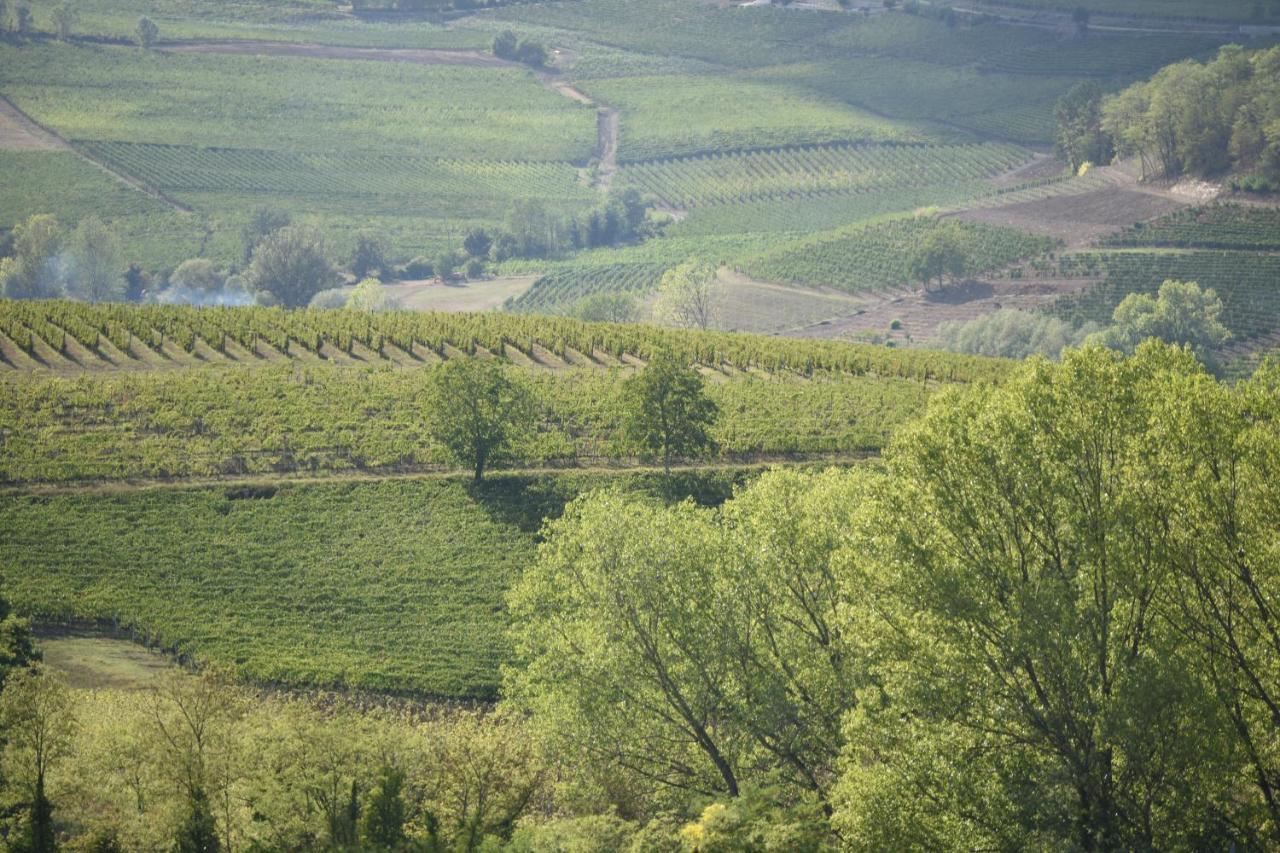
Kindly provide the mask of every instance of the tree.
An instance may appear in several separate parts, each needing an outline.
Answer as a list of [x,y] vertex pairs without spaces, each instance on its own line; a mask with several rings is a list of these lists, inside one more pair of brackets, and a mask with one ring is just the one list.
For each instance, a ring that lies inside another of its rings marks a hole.
[[31,635],[29,622],[12,613],[8,601],[0,595],[0,689],[2,689],[11,673],[25,669],[40,660],[40,654],[36,649]]
[[80,221],[68,240],[68,262],[66,288],[68,295],[92,302],[119,300],[123,297],[125,286],[123,274],[124,263],[118,239],[96,216],[90,216]]
[[632,322],[638,319],[639,310],[634,297],[626,293],[607,292],[590,295],[574,303],[570,313],[579,319],[589,322],[610,322],[617,323]]
[[16,843],[10,849],[27,853],[51,853],[57,849],[53,819],[53,805],[48,798],[46,786],[50,769],[69,754],[76,723],[69,691],[60,678],[37,665],[11,672],[0,696],[0,723],[5,736],[4,768],[8,779],[21,787],[26,819]]
[[708,329],[718,316],[722,295],[722,290],[714,265],[699,261],[689,261],[667,271],[662,277],[654,310],[656,315],[669,323],[688,328]]
[[1094,323],[1077,329],[1067,322],[1048,314],[1012,309],[1002,309],[967,321],[951,321],[940,325],[937,332],[942,347],[953,352],[967,353],[1021,360],[1037,354],[1056,360],[1065,347],[1080,345],[1086,337],[1099,328]]
[[405,829],[406,809],[402,791],[405,780],[404,770],[385,764],[380,771],[378,780],[372,791],[361,822],[361,837],[367,848],[382,851],[399,851],[406,841]]
[[1097,348],[1068,352],[1060,366],[1036,360],[999,387],[953,393],[891,443],[885,476],[859,525],[859,543],[848,552],[860,586],[877,603],[878,621],[861,626],[874,649],[876,688],[847,720],[844,774],[837,796],[836,822],[856,850],[892,846],[934,849],[1093,849],[1230,848],[1237,828],[1256,826],[1226,733],[1230,730],[1187,661],[1185,632],[1155,613],[1177,585],[1169,558],[1182,525],[1175,485],[1166,479],[1152,449],[1167,445],[1160,413],[1173,387],[1204,372],[1187,353],[1149,345],[1131,359]]
[[458,259],[453,250],[444,250],[437,255],[432,262],[433,273],[443,282],[451,281],[457,275]]
[[24,3],[20,3],[16,8],[15,13],[15,32],[19,35],[25,35],[31,30],[32,18],[32,13],[30,7]]
[[[151,49],[155,44],[159,35],[159,28],[149,17],[143,16],[139,18],[136,29],[136,37],[138,45],[145,50]],[[247,253],[252,253],[250,248]]]
[[171,287],[183,288],[188,290],[207,293],[221,289],[224,283],[225,278],[212,261],[206,258],[192,258],[181,263],[170,276],[169,281]]
[[937,226],[925,236],[908,260],[908,275],[914,281],[920,282],[927,291],[931,290],[931,284],[936,280],[940,290],[947,276],[954,282],[968,274],[968,257],[964,235],[957,223],[949,222]]
[[534,728],[553,752],[576,767],[579,778],[654,805],[678,801],[686,790],[735,797],[760,784],[780,785],[787,800],[826,797],[842,745],[841,720],[869,680],[851,614],[864,609],[859,589],[846,585],[841,570],[852,519],[865,497],[862,476],[842,470],[815,475],[777,470],[740,492],[718,512],[683,503],[665,508],[645,498],[613,490],[579,498],[546,530],[546,545],[509,595],[517,665],[508,671],[503,693],[522,710],[531,711]]
[[350,264],[351,273],[356,277],[361,279],[369,277],[381,278],[383,273],[389,271],[390,267],[387,258],[387,248],[384,240],[378,235],[366,232],[357,235],[357,240]]
[[254,289],[270,292],[286,307],[304,307],[314,295],[332,284],[337,276],[326,256],[323,238],[315,229],[303,226],[286,226],[263,239],[255,249],[247,277]]
[[34,215],[14,227],[14,254],[7,264],[0,268],[0,277],[3,281],[5,298],[14,299],[41,299],[56,298],[62,294],[61,271],[57,261],[62,247],[63,235],[57,219],[50,215]]
[[219,853],[221,845],[217,832],[216,821],[205,792],[198,787],[189,792],[186,816],[178,829],[175,845],[175,853]]
[[517,34],[510,30],[504,30],[494,37],[492,50],[494,55],[499,58],[510,60],[515,60],[518,41]]
[[516,59],[522,63],[537,68],[542,68],[547,64],[548,52],[542,44],[529,40],[523,40],[516,49]]
[[250,263],[254,252],[261,241],[291,224],[292,220],[288,213],[265,207],[259,207],[252,212],[248,221],[242,230],[243,258],[245,264]]
[[469,257],[482,259],[487,258],[493,242],[489,234],[482,228],[475,228],[468,232],[463,243],[464,250]]
[[480,482],[488,465],[506,455],[517,438],[531,427],[533,410],[531,398],[523,384],[513,379],[500,363],[478,358],[455,358],[430,373],[427,418],[428,432],[456,461],[473,469],[475,481]]
[[383,284],[376,278],[365,278],[356,285],[346,303],[346,307],[355,310],[370,313],[383,311],[390,307],[390,302],[386,294]]
[[54,10],[53,16],[59,39],[63,41],[69,41],[78,18],[75,8],[69,3],[64,2]]
[[1114,310],[1112,326],[1088,339],[1087,343],[1098,344],[1132,354],[1141,342],[1149,338],[1157,338],[1171,344],[1189,346],[1202,361],[1211,361],[1213,351],[1223,345],[1231,336],[1220,320],[1223,305],[1213,289],[1202,290],[1197,284],[1168,280],[1162,284],[1156,297],[1138,293],[1128,295]]
[[1057,121],[1056,148],[1060,156],[1067,160],[1073,174],[1078,173],[1085,163],[1104,165],[1112,160],[1111,140],[1102,128],[1102,111],[1103,91],[1097,83],[1092,81],[1077,84],[1057,101],[1055,115]]
[[667,473],[674,458],[700,456],[713,451],[715,445],[708,431],[719,413],[715,403],[705,395],[703,378],[691,367],[668,352],[659,352],[653,356],[644,370],[624,382],[621,392],[622,408],[622,432],[626,440],[644,456],[660,459]]

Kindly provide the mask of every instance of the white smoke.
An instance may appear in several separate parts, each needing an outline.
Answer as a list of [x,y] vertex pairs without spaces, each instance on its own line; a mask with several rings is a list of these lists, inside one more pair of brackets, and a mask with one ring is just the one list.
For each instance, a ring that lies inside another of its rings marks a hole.
[[180,286],[170,286],[157,295],[155,301],[162,304],[179,304],[201,306],[247,306],[256,304],[255,295],[246,290],[237,288],[226,288],[215,290],[196,289]]

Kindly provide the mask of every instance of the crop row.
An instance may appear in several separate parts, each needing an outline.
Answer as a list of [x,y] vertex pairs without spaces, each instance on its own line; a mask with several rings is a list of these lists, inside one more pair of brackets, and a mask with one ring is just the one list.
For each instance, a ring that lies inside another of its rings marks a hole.
[[[219,350],[230,338],[251,349],[259,340],[286,354],[298,347],[319,355],[326,344],[348,353],[357,341],[376,353],[387,343],[408,354],[420,346],[441,354],[447,350],[474,352],[478,346],[499,355],[509,347],[528,354],[536,345],[563,356],[569,348],[586,355],[595,352],[646,359],[659,350],[669,350],[693,362],[713,367],[806,373],[818,371],[957,381],[996,379],[1008,368],[1004,362],[951,354],[898,350],[829,341],[803,341],[762,336],[666,329],[642,325],[585,323],[562,317],[536,317],[508,314],[458,314],[395,311],[374,315],[342,310],[287,311],[283,309],[152,305],[89,304],[64,301],[36,302],[0,301],[0,329],[34,315],[72,335],[76,329],[90,329],[106,335],[116,322],[151,349],[161,349],[165,340],[192,351],[197,337]],[[99,341],[89,338],[79,343],[91,349]]]
[[[139,371],[85,374],[71,379],[32,373],[0,382],[0,435],[5,435],[5,451],[0,460],[0,483],[27,483],[345,471],[411,471],[447,467],[451,458],[426,430],[430,366],[421,370],[357,369],[327,364],[286,363],[250,369]],[[902,378],[816,372],[807,380],[731,371],[706,387],[722,412],[712,431],[724,459],[751,458],[761,454],[849,452],[878,449],[898,426],[919,413],[937,384]],[[508,372],[528,386],[539,410],[510,451],[517,464],[569,464],[631,459],[633,451],[620,440],[620,373],[587,368],[546,371],[508,365]]]
[[1150,223],[1137,223],[1134,227],[1104,241],[1104,245],[1115,247],[1167,247],[1221,249],[1280,250],[1280,208],[1242,205],[1233,203],[1222,203],[1199,208],[1189,208],[1176,211]]
[[1074,321],[1108,322],[1116,305],[1129,293],[1156,293],[1163,282],[1170,279],[1197,283],[1204,288],[1212,288],[1223,301],[1223,322],[1239,341],[1280,330],[1280,255],[1239,252],[1200,251],[1188,252],[1133,252],[1063,255],[1059,260],[1059,274],[1087,277],[1102,276],[1104,281],[1082,293],[1059,300],[1055,308],[1056,313]]
[[988,177],[1027,161],[1027,151],[1006,144],[941,146],[881,146],[839,145],[817,148],[800,148],[737,154],[717,154],[632,165],[622,170],[619,179],[657,196],[664,203],[674,207],[739,203],[810,194],[850,193],[940,185]]
[[[830,287],[851,292],[881,289],[907,284],[910,280],[908,266],[914,250],[928,234],[940,226],[937,219],[911,219],[864,227],[764,254],[748,260],[741,265],[744,272],[756,278],[819,287]],[[954,226],[962,236],[970,275],[993,270],[1049,250],[1055,244],[1050,239],[1030,235],[1011,229],[958,221]]]
[[576,168],[567,163],[444,160],[422,157],[309,155],[296,152],[106,142],[84,144],[90,152],[153,185],[166,189],[209,192],[265,192],[310,195],[401,195],[426,194],[499,198],[530,197],[591,201],[590,192],[579,182]]
[[604,293],[641,293],[657,287],[668,266],[661,264],[619,264],[597,267],[577,267],[548,274],[538,278],[528,290],[512,303],[512,310],[531,312],[547,312],[565,308],[589,296]]

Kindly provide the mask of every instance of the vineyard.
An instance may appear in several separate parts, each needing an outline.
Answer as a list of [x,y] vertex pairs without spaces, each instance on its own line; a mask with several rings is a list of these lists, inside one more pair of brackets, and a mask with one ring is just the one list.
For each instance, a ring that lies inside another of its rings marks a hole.
[[582,88],[590,97],[619,109],[622,115],[618,160],[624,164],[669,157],[728,151],[741,151],[799,145],[862,142],[918,142],[933,139],[932,133],[879,117],[838,100],[796,87],[777,86],[747,77],[718,74],[614,78],[584,81]]
[[1201,208],[1190,208],[1178,211],[1151,223],[1138,223],[1132,228],[1105,241],[1104,245],[1112,247],[1156,247],[1269,251],[1280,250],[1280,208],[1250,206],[1228,203],[1220,203]]
[[1079,295],[1060,299],[1054,311],[1061,316],[1077,322],[1087,321],[1108,322],[1117,304],[1130,292],[1155,294],[1165,280],[1191,281],[1215,290],[1224,304],[1222,320],[1238,342],[1274,333],[1280,326],[1280,255],[1239,252],[1196,251],[1144,252],[1135,251],[1063,255],[1058,262],[1058,274],[1073,277],[1103,277],[1103,282]]
[[990,144],[954,146],[870,146],[842,145],[733,154],[713,154],[634,165],[623,169],[618,180],[656,196],[664,204],[676,208],[755,202],[774,199],[909,190],[916,188],[951,185],[986,178],[1029,161],[1028,151],[1008,145]]
[[542,276],[536,280],[530,288],[510,305],[511,310],[533,313],[552,313],[571,306],[589,296],[606,293],[623,293],[637,295],[656,289],[668,267],[663,264],[634,263],[594,267],[580,266]]
[[[911,219],[852,229],[838,236],[822,235],[808,243],[765,254],[748,260],[741,265],[742,271],[755,278],[814,286],[826,286],[851,292],[881,289],[904,285],[910,282],[907,265],[914,249],[927,234],[939,227],[937,219]],[[959,226],[966,242],[966,252],[972,274],[994,270],[1047,251],[1053,247],[1054,241],[1005,228],[962,222]]]
[[503,478],[476,488],[455,481],[395,480],[367,483],[135,491],[118,495],[10,496],[0,499],[0,521],[7,533],[0,545],[0,579],[7,598],[24,612],[41,618],[88,620],[131,629],[138,638],[202,664],[221,664],[247,679],[279,685],[371,690],[453,697],[493,697],[498,686],[498,666],[506,660],[504,591],[535,554],[535,532],[543,516],[554,516],[577,493],[611,483],[629,489],[683,489],[710,502],[727,498],[733,474],[682,477],[670,485],[639,475],[566,475],[536,479]]

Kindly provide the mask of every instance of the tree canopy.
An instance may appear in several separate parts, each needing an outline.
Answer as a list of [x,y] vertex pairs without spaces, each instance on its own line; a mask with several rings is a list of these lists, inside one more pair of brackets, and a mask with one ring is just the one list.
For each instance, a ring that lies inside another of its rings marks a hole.
[[457,461],[471,469],[477,482],[481,480],[488,465],[502,458],[516,437],[532,427],[533,402],[525,387],[497,362],[475,358],[451,359],[430,374],[431,387],[426,415],[429,432]]
[[716,404],[705,395],[703,379],[695,369],[668,352],[659,351],[640,373],[626,380],[622,387],[622,432],[627,440],[643,457],[660,459],[667,471],[675,458],[702,456],[715,448],[708,430],[718,414]]

